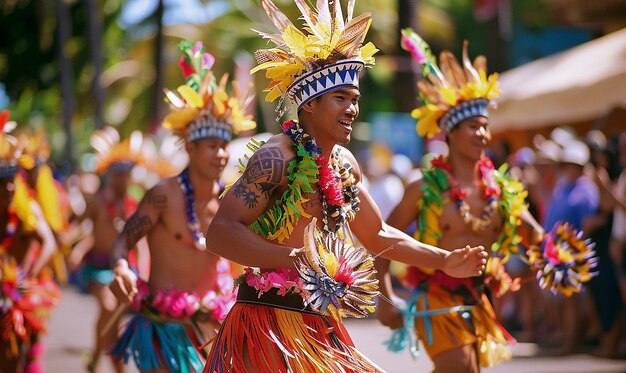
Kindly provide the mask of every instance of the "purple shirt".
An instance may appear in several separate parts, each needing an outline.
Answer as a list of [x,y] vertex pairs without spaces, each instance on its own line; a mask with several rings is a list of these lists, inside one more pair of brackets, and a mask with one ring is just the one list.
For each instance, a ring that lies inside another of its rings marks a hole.
[[582,222],[584,218],[595,213],[599,207],[599,193],[597,187],[594,182],[585,176],[581,176],[574,182],[561,182],[557,184],[551,198],[543,226],[546,231],[550,231],[556,222],[568,222],[578,229],[582,230]]

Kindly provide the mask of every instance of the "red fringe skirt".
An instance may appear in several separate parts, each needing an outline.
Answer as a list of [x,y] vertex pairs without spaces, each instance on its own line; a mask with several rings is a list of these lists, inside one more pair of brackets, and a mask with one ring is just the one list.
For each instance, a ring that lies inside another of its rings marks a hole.
[[293,303],[303,303],[298,295],[278,296],[269,292],[260,297],[256,296],[250,297],[249,293],[256,292],[244,284],[239,290],[238,300],[222,325],[217,336],[204,347],[210,351],[204,373],[238,372],[281,373],[301,372],[305,373],[330,372],[379,372],[383,371],[357,351],[344,326],[333,319],[310,311],[304,310],[304,306],[292,307]]

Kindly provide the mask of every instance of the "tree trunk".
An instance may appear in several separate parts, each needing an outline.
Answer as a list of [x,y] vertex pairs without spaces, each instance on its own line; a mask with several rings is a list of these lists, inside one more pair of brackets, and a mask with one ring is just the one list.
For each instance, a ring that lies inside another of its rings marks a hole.
[[72,133],[72,120],[74,113],[73,78],[71,61],[67,56],[65,52],[66,44],[69,38],[69,34],[70,18],[68,8],[65,0],[57,0],[58,24],[58,50],[60,69],[60,75],[62,98],[63,105],[62,112],[62,119],[65,136],[66,144],[64,148],[64,162],[59,164],[61,173],[68,175],[74,172],[73,142]]
[[[417,90],[416,86],[417,80],[417,76],[415,68],[409,53],[403,50],[398,41],[397,45],[398,51],[396,55],[399,68],[396,70],[394,88],[397,112],[409,112],[416,107]],[[418,31],[416,15],[417,4],[419,0],[398,0],[398,28],[397,32],[398,38],[403,28],[410,27]]]
[[86,0],[88,18],[89,38],[93,71],[92,89],[94,100],[94,119],[96,129],[102,129],[104,125],[103,109],[104,105],[104,91],[101,82],[101,76],[103,68],[102,45],[101,47],[102,31],[98,5],[95,0]]
[[156,28],[154,57],[155,69],[155,76],[152,94],[152,116],[150,126],[150,130],[153,134],[159,127],[162,119],[161,110],[163,99],[162,89],[163,83],[163,50],[164,46],[163,33],[163,24],[164,2],[163,0],[159,0],[154,16],[157,28]]

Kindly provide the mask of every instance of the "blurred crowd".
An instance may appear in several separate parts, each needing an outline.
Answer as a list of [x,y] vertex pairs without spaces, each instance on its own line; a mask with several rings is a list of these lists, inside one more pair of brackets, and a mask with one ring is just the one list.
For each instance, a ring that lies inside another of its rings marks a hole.
[[[598,356],[615,358],[620,356],[620,344],[624,339],[624,302],[626,295],[626,260],[623,253],[626,248],[626,132],[606,137],[601,131],[592,130],[580,137],[569,127],[557,127],[546,137],[538,134],[534,137],[532,146],[524,147],[513,152],[506,142],[494,142],[488,152],[497,167],[505,163],[509,165],[511,174],[522,181],[527,190],[529,210],[548,233],[557,223],[566,222],[583,231],[585,236],[594,242],[598,260],[595,275],[580,294],[569,297],[553,294],[540,288],[527,263],[514,257],[506,264],[507,272],[521,280],[521,289],[499,298],[493,298],[498,316],[505,327],[521,342],[538,342],[547,347],[550,354],[563,355],[587,350]],[[405,186],[419,178],[421,168],[430,167],[430,161],[440,155],[446,156],[448,151],[446,142],[431,139],[426,145],[426,152],[417,168],[413,168],[410,160],[405,156],[393,153],[384,143],[369,144],[365,165],[369,190],[380,207],[384,219],[400,200]],[[522,245],[529,241],[530,232],[521,232],[525,239]]]

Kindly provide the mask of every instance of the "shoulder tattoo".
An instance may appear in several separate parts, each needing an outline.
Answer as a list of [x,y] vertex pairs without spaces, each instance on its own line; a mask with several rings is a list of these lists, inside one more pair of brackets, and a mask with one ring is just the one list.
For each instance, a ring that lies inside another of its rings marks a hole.
[[[285,161],[283,151],[277,147],[260,148],[251,158],[242,176],[233,187],[233,192],[236,198],[241,198],[248,208],[254,208],[258,203],[258,199],[261,195],[269,199],[276,189],[280,188],[282,178],[287,174],[288,162]],[[256,193],[252,187],[253,185],[260,194]]]

